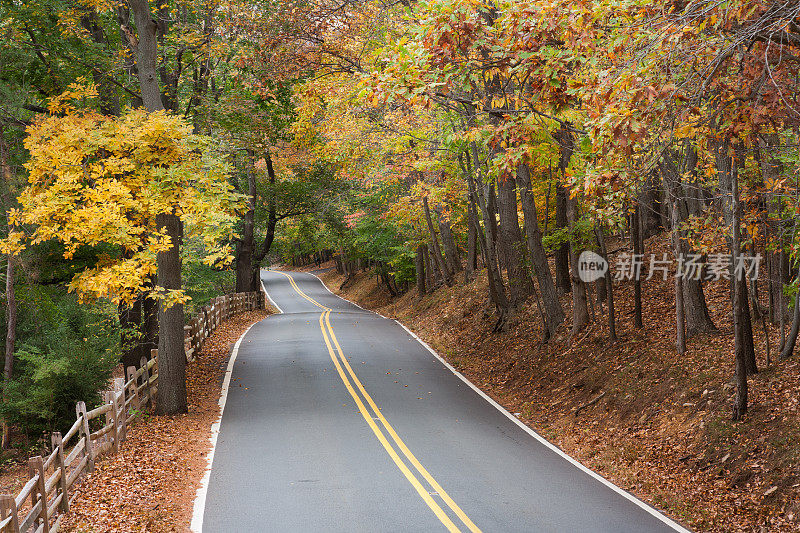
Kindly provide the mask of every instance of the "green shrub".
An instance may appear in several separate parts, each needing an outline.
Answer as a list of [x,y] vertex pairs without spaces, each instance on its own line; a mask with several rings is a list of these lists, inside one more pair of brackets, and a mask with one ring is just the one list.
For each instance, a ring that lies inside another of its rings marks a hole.
[[32,437],[44,431],[67,430],[75,421],[75,403],[83,399],[90,408],[100,403],[100,391],[108,387],[112,371],[119,359],[119,333],[115,307],[110,305],[79,305],[75,296],[58,286],[21,285],[18,290],[19,306],[18,338],[13,378],[5,387],[5,401],[0,404],[0,416]]

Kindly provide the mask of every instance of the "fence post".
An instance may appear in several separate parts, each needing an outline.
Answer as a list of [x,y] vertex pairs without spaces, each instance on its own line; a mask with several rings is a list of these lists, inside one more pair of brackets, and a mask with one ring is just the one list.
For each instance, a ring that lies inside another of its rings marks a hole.
[[60,432],[54,432],[51,436],[51,441],[53,449],[57,449],[58,451],[55,457],[55,464],[54,469],[60,471],[59,485],[62,497],[59,508],[63,514],[69,511],[69,502],[67,480],[67,471],[65,466],[65,462],[62,436]]
[[[158,374],[158,349],[151,349],[151,359],[156,360],[152,368],[152,372],[151,377],[156,377]],[[150,391],[152,406],[156,408],[157,402],[158,392],[158,386],[156,386],[156,390],[154,391],[151,389]]]
[[126,437],[126,419],[124,411],[125,401],[124,378],[115,378],[114,383],[115,415],[119,429],[118,434],[121,443]]
[[85,439],[84,453],[87,458],[87,472],[93,472],[94,468],[94,459],[91,440],[91,434],[89,428],[87,412],[85,402],[79,401],[76,406],[76,413],[79,417],[83,416],[83,421],[80,427],[80,432]]
[[140,364],[143,369],[143,378],[145,385],[145,391],[147,395],[147,401],[152,407],[153,403],[153,399],[151,395],[150,384],[150,374],[149,370],[147,366],[148,360],[146,357],[142,356],[140,360]]
[[[128,388],[131,400],[130,407],[132,411],[138,411],[140,408],[140,403],[138,393],[138,387],[137,383],[135,379],[136,370],[137,370],[135,366],[128,366],[126,370],[126,376],[128,383],[129,381]],[[127,413],[126,415],[125,414],[127,420]]]
[[12,519],[10,523],[11,529],[10,528],[11,533],[19,533],[19,523],[18,512],[15,499],[13,496],[4,494],[0,496],[0,519],[4,520],[10,516]]
[[110,408],[106,416],[106,423],[111,423],[112,427],[111,431],[112,445],[113,452],[116,454],[119,450],[119,437],[118,414],[118,405],[116,399],[116,391],[106,391],[104,395],[104,401],[110,404]]
[[47,497],[43,464],[43,460],[41,456],[36,456],[29,459],[28,464],[30,479],[38,475],[38,479],[35,490],[31,491],[31,507],[35,506],[38,498],[41,502],[41,509],[39,516],[36,520],[35,524],[44,524],[44,529],[49,531],[49,523]]
[[187,362],[191,362],[193,359],[193,352],[190,356],[192,349],[191,325],[184,325],[184,348],[185,358]]

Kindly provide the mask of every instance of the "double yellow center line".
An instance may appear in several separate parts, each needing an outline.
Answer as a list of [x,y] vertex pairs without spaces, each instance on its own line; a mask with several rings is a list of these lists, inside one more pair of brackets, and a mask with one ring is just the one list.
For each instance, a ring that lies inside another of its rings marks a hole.
[[[438,495],[470,532],[479,533],[480,529],[476,526],[416,458],[383,415],[379,408],[356,375],[342,351],[330,322],[331,309],[321,304],[303,292],[297,285],[291,275],[279,272],[287,277],[294,290],[302,297],[314,305],[323,310],[319,320],[321,331],[330,356],[339,375],[346,388],[354,400],[361,414],[388,454],[420,496],[449,531],[454,532],[462,531],[431,495]],[[401,457],[395,447],[399,450],[420,476],[428,483],[433,491],[429,491]],[[376,418],[380,421],[383,429],[375,423]],[[364,405],[364,400],[369,405],[370,410]],[[389,441],[386,434],[390,436],[394,444]],[[358,394],[356,389],[360,392],[364,399]]]

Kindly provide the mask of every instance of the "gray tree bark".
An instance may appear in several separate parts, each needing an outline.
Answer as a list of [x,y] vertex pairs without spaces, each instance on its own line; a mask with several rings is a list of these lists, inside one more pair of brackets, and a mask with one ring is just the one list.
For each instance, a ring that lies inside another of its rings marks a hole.
[[[699,214],[699,205],[695,193],[688,191],[681,177],[683,173],[676,164],[670,152],[666,150],[661,167],[662,181],[669,197],[670,213],[671,221],[670,226],[677,224],[681,225],[687,220],[690,214]],[[701,280],[685,276],[681,280],[683,287],[684,311],[686,319],[686,335],[689,339],[696,334],[713,332],[717,329],[710,316],[705,298]],[[676,256],[687,258],[694,252],[684,239],[680,239],[675,250]],[[688,147],[688,153],[683,156],[685,170],[691,173],[694,169],[692,161],[696,162],[692,148]],[[673,206],[678,210],[674,215],[671,211]]]
[[[632,246],[634,256],[639,256],[643,255],[641,233],[640,209],[637,203],[632,214],[630,216],[630,227]],[[636,275],[634,279],[634,324],[637,329],[643,329],[642,304],[641,275]]]
[[[573,307],[573,320],[571,334],[573,336],[582,330],[589,322],[589,316],[587,296],[585,283],[580,279],[578,267],[579,256],[582,251],[578,245],[576,239],[573,238],[569,248],[570,270],[571,287]],[[568,198],[566,206],[568,225],[571,233],[575,232],[575,226],[577,222],[577,200],[573,198]]]
[[427,196],[423,196],[423,202],[424,212],[432,243],[432,252],[438,268],[442,275],[442,278],[446,285],[452,286],[453,282],[451,274],[448,270],[447,266],[444,261],[439,244],[437,234],[433,225],[432,219],[428,202]]
[[473,273],[478,267],[478,252],[477,248],[478,244],[478,226],[477,215],[474,204],[472,200],[472,184],[470,183],[468,187],[467,210],[468,233],[467,236],[467,258],[465,270],[465,283],[471,279]]
[[252,154],[248,152],[248,167],[247,172],[248,198],[247,202],[248,208],[243,218],[243,225],[242,234],[237,243],[236,268],[236,292],[249,292],[253,290],[252,286],[253,282],[253,260],[255,244],[254,239],[255,204],[256,188],[255,177],[252,166],[253,160]]
[[748,374],[753,374],[757,372],[757,367],[746,280],[742,283],[736,283],[734,273],[735,258],[741,255],[740,217],[738,180],[739,162],[739,149],[736,156],[729,155],[730,144],[726,142],[716,147],[716,160],[719,179],[719,186],[722,193],[722,210],[726,225],[731,228],[728,240],[731,258],[731,300],[735,329],[735,346],[737,361],[740,355],[745,363],[745,368]]
[[512,176],[498,177],[498,210],[500,218],[499,232],[501,245],[505,259],[512,307],[520,305],[533,293],[534,289],[529,269],[524,260],[522,251],[525,246],[520,229],[517,206],[516,179]]
[[531,264],[534,270],[539,286],[546,318],[545,326],[548,330],[551,337],[555,335],[556,330],[565,319],[565,315],[558,298],[558,293],[548,263],[546,253],[542,244],[542,234],[539,226],[537,210],[533,194],[529,167],[525,164],[520,164],[517,170],[518,182],[520,189],[520,197],[523,210],[525,231],[527,239],[527,248]]
[[459,272],[463,269],[450,224],[450,220],[441,213],[441,209],[436,209],[439,226],[439,230],[442,240],[442,245],[447,266],[452,276]]
[[[159,305],[159,343],[158,354],[159,376],[159,393],[157,409],[160,414],[173,415],[187,412],[183,318],[183,304],[175,304],[167,308],[163,305]],[[157,73],[157,22],[154,20],[147,0],[130,0],[129,4],[133,13],[138,33],[138,41],[135,49],[138,74],[143,103],[147,112],[156,112],[164,109],[161,98]],[[180,258],[181,222],[177,214],[173,211],[156,215],[156,226],[164,231],[170,237],[172,245],[168,250],[158,254],[158,284],[161,290],[181,290],[181,263]]]
[[[474,199],[482,215],[485,226],[482,231],[477,231],[487,273],[490,297],[496,308],[499,316],[495,329],[502,328],[510,306],[497,265],[497,254],[494,237],[495,233],[491,232],[492,222],[496,220],[493,212],[489,210],[486,199],[483,194],[481,183],[477,176],[473,175],[473,168],[469,157],[465,157],[466,166],[461,166],[468,180],[472,181],[472,189],[474,193]],[[472,162],[474,162],[476,171],[479,167],[479,159],[476,145],[472,142],[471,147]]]
[[[560,293],[565,294],[571,292],[571,285],[569,269],[569,244],[565,243],[555,250],[555,283]],[[567,193],[566,189],[561,183],[556,183],[555,226],[557,230],[564,230],[568,227],[566,212]]]

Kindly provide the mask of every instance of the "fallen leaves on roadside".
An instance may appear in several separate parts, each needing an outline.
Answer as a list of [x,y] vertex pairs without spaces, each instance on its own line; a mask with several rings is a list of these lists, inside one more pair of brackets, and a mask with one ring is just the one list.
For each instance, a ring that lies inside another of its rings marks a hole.
[[250,311],[236,316],[222,323],[206,341],[197,358],[187,365],[187,386],[189,414],[179,416],[156,416],[146,414],[132,425],[119,453],[104,455],[98,462],[94,471],[79,482],[75,500],[65,518],[62,529],[67,532],[183,532],[189,529],[195,494],[206,467],[211,424],[219,417],[218,399],[229,353],[232,346],[250,325],[270,315],[268,311]]

